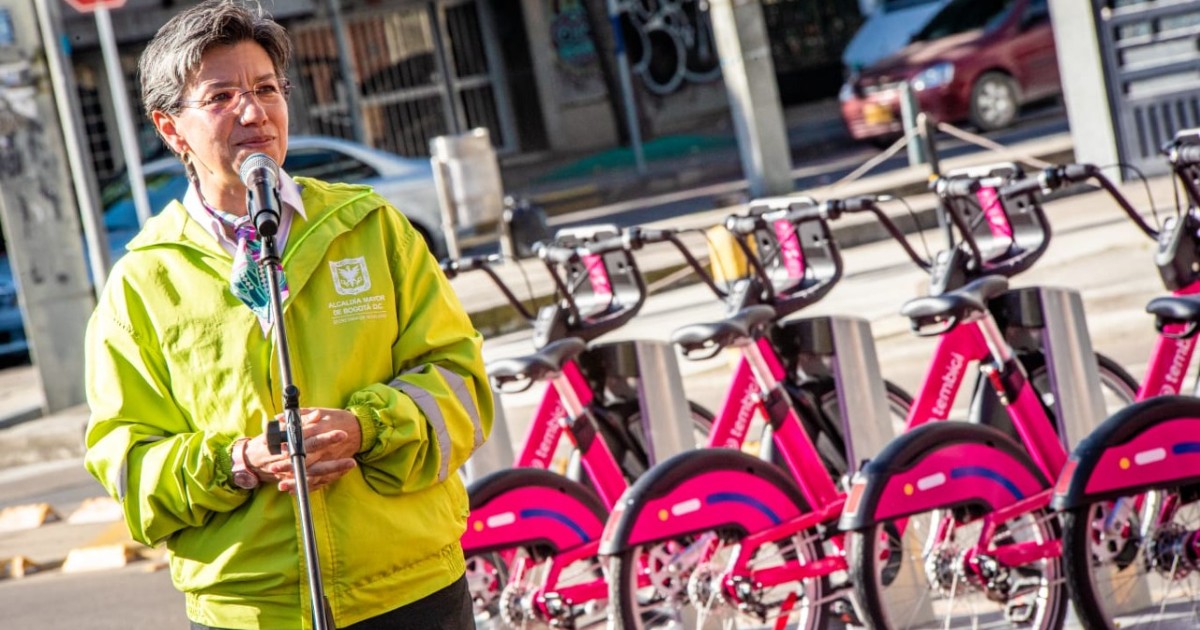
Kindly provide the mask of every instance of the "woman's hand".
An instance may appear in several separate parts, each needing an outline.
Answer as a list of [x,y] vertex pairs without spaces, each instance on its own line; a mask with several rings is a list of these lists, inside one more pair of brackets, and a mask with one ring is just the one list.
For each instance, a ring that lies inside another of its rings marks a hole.
[[[361,445],[361,432],[358,419],[347,410],[322,408],[301,408],[300,413],[301,427],[304,443],[308,487],[310,491],[318,490],[332,483],[357,466],[354,457]],[[269,454],[264,435],[256,438],[248,444],[246,456],[249,464],[264,482],[276,482],[280,491],[292,493],[296,492],[296,480],[285,437],[282,452],[278,455]],[[275,419],[282,424],[285,420],[282,414]]]

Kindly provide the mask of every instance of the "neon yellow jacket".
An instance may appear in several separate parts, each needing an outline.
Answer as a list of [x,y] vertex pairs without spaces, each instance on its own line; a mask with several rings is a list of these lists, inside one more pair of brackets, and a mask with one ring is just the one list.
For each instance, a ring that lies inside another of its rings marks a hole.
[[[457,470],[490,433],[493,409],[480,354],[481,340],[422,239],[405,218],[368,188],[299,179],[307,220],[295,215],[282,260],[290,292],[283,309],[294,379],[302,407],[350,408],[360,419],[364,435],[356,469],[310,497],[324,585],[336,625],[342,627],[416,601],[452,583],[466,570],[460,543],[469,504]],[[91,418],[87,432],[86,467],[122,505],[133,538],[147,544],[167,544],[175,586],[185,593],[189,618],[204,625],[233,629],[310,627],[311,613],[302,537],[292,497],[269,484],[247,492],[231,485],[230,447],[236,438],[261,434],[264,421],[283,411],[274,335],[264,335],[255,315],[228,291],[232,257],[175,201],[144,227],[114,268],[87,331],[86,376]]]

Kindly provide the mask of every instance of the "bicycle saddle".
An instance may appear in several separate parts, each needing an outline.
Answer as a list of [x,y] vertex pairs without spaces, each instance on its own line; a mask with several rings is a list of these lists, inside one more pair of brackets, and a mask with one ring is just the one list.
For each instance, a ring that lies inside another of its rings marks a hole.
[[1156,316],[1156,328],[1162,333],[1164,325],[1185,323],[1189,325],[1182,333],[1172,334],[1171,337],[1189,337],[1195,334],[1198,328],[1197,324],[1200,323],[1200,296],[1165,296],[1152,299],[1146,306],[1146,311]]
[[901,308],[901,315],[911,318],[912,329],[920,332],[921,328],[928,325],[949,323],[944,332],[972,314],[983,312],[988,301],[1008,291],[1008,280],[1005,276],[989,275],[975,280],[960,288],[940,295],[917,298],[909,301]]
[[498,388],[505,383],[522,380],[537,381],[544,380],[549,376],[561,371],[565,363],[575,357],[586,348],[586,342],[579,338],[569,337],[548,344],[536,353],[520,357],[501,359],[487,364],[486,369],[494,388]]
[[775,319],[777,311],[770,305],[754,305],[740,310],[732,317],[716,322],[690,325],[679,329],[672,335],[672,342],[680,346],[685,354],[701,350],[711,350],[704,358],[715,355],[718,351],[742,339],[752,338],[758,330]]

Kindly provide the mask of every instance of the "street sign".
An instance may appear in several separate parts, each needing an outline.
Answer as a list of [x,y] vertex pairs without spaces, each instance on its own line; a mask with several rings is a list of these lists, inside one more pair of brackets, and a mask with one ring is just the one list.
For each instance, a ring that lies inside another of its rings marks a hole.
[[110,10],[120,8],[125,4],[126,0],[65,0],[65,2],[76,10],[83,13],[90,13],[100,9],[105,9]]

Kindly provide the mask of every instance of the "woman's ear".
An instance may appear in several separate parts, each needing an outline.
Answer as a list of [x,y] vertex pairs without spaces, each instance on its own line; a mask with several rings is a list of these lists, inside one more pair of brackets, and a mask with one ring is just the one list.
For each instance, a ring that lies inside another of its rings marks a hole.
[[151,118],[154,125],[159,134],[173,152],[177,155],[185,155],[188,151],[188,146],[186,141],[180,134],[173,116],[163,111],[155,111],[151,113]]

